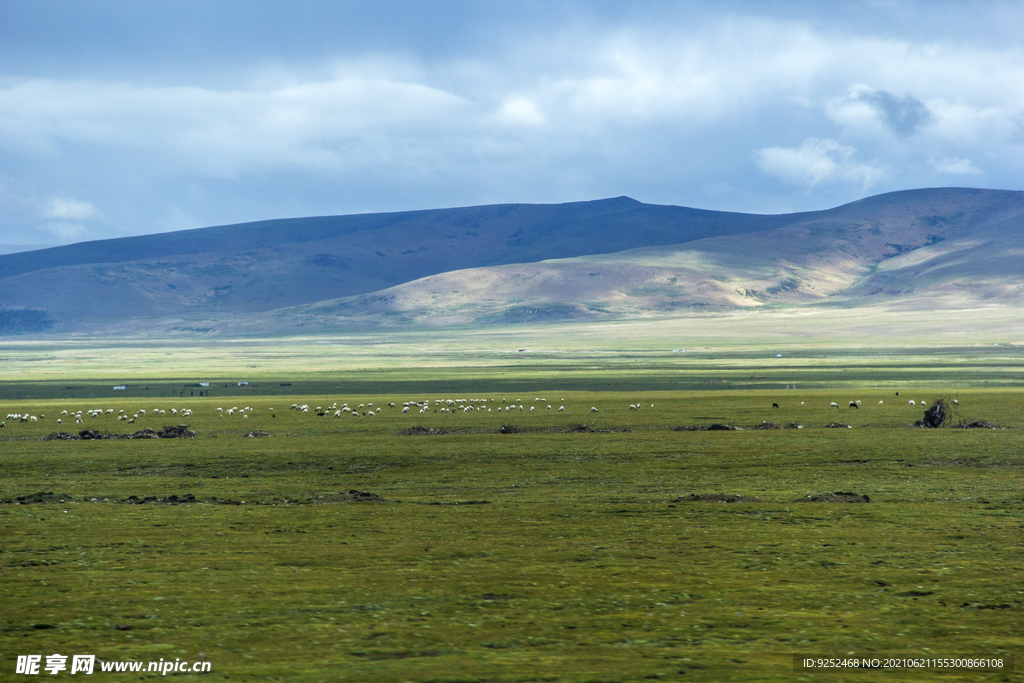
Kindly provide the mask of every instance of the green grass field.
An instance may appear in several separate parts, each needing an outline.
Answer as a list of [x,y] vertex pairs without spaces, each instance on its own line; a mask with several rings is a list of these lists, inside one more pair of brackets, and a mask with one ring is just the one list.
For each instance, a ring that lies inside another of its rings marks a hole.
[[[4,346],[6,381],[0,383],[0,415],[31,413],[38,421],[7,420],[0,433],[0,680],[13,680],[17,655],[94,654],[105,661],[209,661],[212,672],[178,680],[387,681],[508,681],[779,680],[842,681],[1021,680],[1024,538],[1024,420],[1020,347],[933,350],[782,348],[781,353],[722,346],[700,357],[650,349],[597,348],[582,359],[552,350],[475,352],[463,346],[392,355],[358,346],[346,358],[334,345],[295,345],[276,352],[257,343],[212,353],[155,344],[74,357],[73,346],[18,344]],[[1000,657],[1016,666],[1012,671],[794,671],[793,656]],[[924,410],[914,402],[956,395],[961,419],[986,419],[1006,430],[908,429]],[[52,432],[126,433],[188,423],[195,439],[40,440]],[[744,431],[676,431],[675,427],[715,423],[744,427]],[[334,403],[359,409],[360,417],[314,414]],[[442,412],[444,399],[465,399],[476,411]],[[161,675],[96,672],[99,679],[152,679]],[[826,502],[838,491],[869,497],[870,502]],[[403,402],[428,400],[431,408],[400,413]],[[803,429],[753,430],[765,420]],[[132,424],[115,419],[120,409],[140,416]],[[208,380],[210,397],[188,394]],[[113,394],[113,381],[135,386]]]

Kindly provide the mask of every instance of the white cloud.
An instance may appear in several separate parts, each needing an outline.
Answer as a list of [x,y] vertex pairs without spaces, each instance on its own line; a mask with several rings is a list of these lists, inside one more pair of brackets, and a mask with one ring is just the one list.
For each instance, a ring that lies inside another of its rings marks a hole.
[[944,174],[957,175],[977,175],[982,173],[970,159],[962,158],[947,158],[940,160],[933,160],[932,165],[936,172]]
[[511,96],[504,101],[496,114],[499,120],[510,125],[543,126],[546,122],[545,116],[535,101],[527,97],[517,96]]
[[[305,38],[274,27],[266,61],[211,64],[218,77],[206,79],[165,63],[133,66],[132,78],[107,76],[103,70],[0,78],[0,176],[17,179],[0,198],[8,214],[0,232],[27,231],[49,221],[69,235],[75,225],[127,233],[294,215],[394,210],[507,201],[562,201],[628,194],[641,200],[745,211],[821,208],[872,191],[935,185],[950,175],[979,176],[976,159],[996,187],[1021,188],[1024,105],[1024,50],[1016,40],[992,41],[955,32],[941,41],[923,27],[902,32],[869,19],[832,21],[822,9],[817,24],[789,5],[744,4],[622,3],[622,20],[605,18],[597,3],[580,22],[510,23],[507,32],[467,19],[463,28],[485,38],[445,43],[444,51],[416,50],[399,41],[347,50],[340,40],[336,52],[304,52]],[[923,14],[935,25],[955,25],[956,7],[944,5],[942,23],[928,11],[904,7],[895,13]],[[291,40],[295,59],[273,54],[273,45]],[[37,197],[12,211],[7,197]]]
[[40,216],[45,219],[62,220],[68,220],[75,221],[90,218],[96,215],[96,211],[92,204],[71,199],[53,197],[40,211]]
[[805,139],[798,148],[775,147],[758,150],[755,154],[756,163],[761,170],[788,183],[812,189],[825,183],[838,182],[854,183],[866,190],[884,177],[884,171],[879,167],[856,162],[853,158],[857,150],[831,139]]

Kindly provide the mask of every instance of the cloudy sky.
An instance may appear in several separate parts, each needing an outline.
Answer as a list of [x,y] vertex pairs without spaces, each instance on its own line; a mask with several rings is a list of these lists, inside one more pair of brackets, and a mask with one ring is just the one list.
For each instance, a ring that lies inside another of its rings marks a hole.
[[390,211],[509,202],[553,203],[626,195],[645,202],[763,213],[827,208],[877,193],[918,187],[963,186],[1024,190],[1024,2],[597,2],[217,0],[206,1],[0,0],[0,244],[56,244],[282,217]]

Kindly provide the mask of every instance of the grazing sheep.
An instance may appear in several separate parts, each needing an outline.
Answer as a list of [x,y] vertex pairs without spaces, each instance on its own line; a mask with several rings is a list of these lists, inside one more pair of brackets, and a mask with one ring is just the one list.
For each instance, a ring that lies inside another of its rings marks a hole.
[[774,401],[772,405],[773,409],[779,409],[780,407],[778,403],[774,403]]
[[916,406],[915,401],[911,400],[909,400],[908,403],[909,406]]
[[859,409],[859,405],[858,404],[859,402],[852,401],[848,404],[850,408]]
[[599,412],[597,408],[596,407],[592,407],[591,410],[592,413],[597,413]]
[[562,405],[558,407],[558,412],[563,412],[565,411],[565,407],[566,406]]
[[830,408],[831,407],[838,409],[839,407],[837,403],[835,402],[831,402],[830,404]]

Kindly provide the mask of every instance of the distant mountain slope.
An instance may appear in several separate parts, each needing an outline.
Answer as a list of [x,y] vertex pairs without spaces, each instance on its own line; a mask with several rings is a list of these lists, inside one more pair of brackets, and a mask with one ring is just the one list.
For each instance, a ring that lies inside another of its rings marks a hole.
[[276,327],[327,326],[344,322],[383,325],[456,325],[665,315],[677,311],[823,303],[855,306],[914,299],[919,307],[997,304],[1024,307],[1024,193],[932,190],[897,193],[871,198],[826,212],[788,216],[782,225],[755,232],[710,237],[677,245],[642,248],[607,254],[450,272],[429,277],[378,292],[279,311],[271,316]]
[[555,205],[503,205],[398,213],[276,220],[78,244],[44,250],[0,256],[0,298],[20,308],[43,311],[56,330],[108,325],[125,319],[257,312],[379,290],[426,276],[452,270],[617,251],[636,247],[684,242],[709,236],[741,233],[780,223],[781,218],[649,205],[623,198]]
[[890,193],[820,212],[764,216],[642,204],[626,197],[557,205],[503,205],[399,213],[279,220],[102,241],[0,256],[0,333],[84,331],[146,327],[237,331],[401,324],[467,324],[664,314],[676,310],[832,302],[855,305],[878,299],[937,296],[1021,303],[1024,272],[1024,193],[949,188]]

